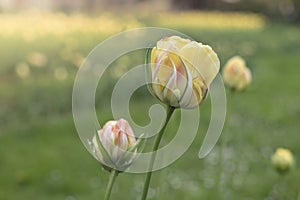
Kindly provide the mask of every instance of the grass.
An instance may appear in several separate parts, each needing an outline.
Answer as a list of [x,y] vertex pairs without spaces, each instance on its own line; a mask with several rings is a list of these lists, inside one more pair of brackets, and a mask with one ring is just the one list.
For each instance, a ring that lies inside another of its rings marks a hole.
[[[90,28],[88,32],[79,32],[76,23],[72,23],[72,30],[64,33],[43,33],[27,38],[25,33],[14,32],[9,34],[2,28],[0,36],[0,178],[0,200],[19,199],[103,199],[108,175],[84,148],[75,130],[71,110],[71,101],[72,87],[76,72],[81,61],[93,47],[115,31],[125,30],[127,28],[112,29],[110,33],[102,33]],[[223,171],[226,175],[223,191],[224,199],[276,199],[295,200],[299,191],[300,169],[296,168],[284,177],[279,176],[270,165],[270,157],[277,147],[288,147],[299,161],[300,146],[299,125],[300,114],[299,93],[300,87],[298,79],[300,71],[299,65],[300,43],[299,38],[300,28],[292,25],[270,23],[256,29],[212,28],[191,24],[187,26],[173,25],[165,25],[179,30],[197,40],[211,45],[219,55],[222,65],[232,56],[238,54],[244,57],[253,73],[253,84],[244,92],[230,97],[231,115],[228,119],[225,131],[223,135],[228,141]],[[185,155],[169,167],[154,174],[148,199],[215,199],[215,190],[219,160],[219,143],[207,158],[199,160],[197,156],[204,132],[207,128],[210,114],[209,101],[201,108],[202,116],[201,126],[196,139]],[[142,52],[137,52],[121,58],[115,62],[105,74],[106,78],[113,81],[100,83],[96,96],[99,121],[103,123],[112,117],[108,106],[112,85],[117,77],[114,69],[120,67],[124,62],[129,65],[143,63]],[[113,190],[111,199],[139,199],[145,175],[120,174]],[[148,105],[157,101],[148,95],[145,88],[135,95],[130,106],[133,117],[141,124],[147,123],[148,117],[147,113]],[[160,24],[155,19],[144,16],[136,19],[129,18],[139,26]],[[43,62],[37,57],[29,60],[31,53],[38,53],[47,59]],[[175,127],[170,126],[164,143],[170,140]],[[109,20],[120,23],[122,18],[108,16]],[[178,121],[179,116],[177,112],[173,121]],[[59,15],[62,21],[67,17]],[[80,20],[88,18],[82,15]],[[93,21],[91,26],[98,23]],[[248,27],[245,20],[244,27]],[[19,30],[15,26],[12,30]]]

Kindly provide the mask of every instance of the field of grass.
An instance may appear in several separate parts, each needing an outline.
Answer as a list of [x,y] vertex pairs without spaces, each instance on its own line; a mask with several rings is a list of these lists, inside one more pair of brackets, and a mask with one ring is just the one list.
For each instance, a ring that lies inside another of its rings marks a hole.
[[[99,163],[86,151],[76,132],[72,116],[71,107],[73,82],[80,63],[95,46],[112,34],[135,27],[152,26],[161,26],[170,27],[186,34],[203,43],[210,44],[217,53],[223,66],[228,58],[237,54],[244,57],[253,73],[253,83],[247,91],[229,96],[230,111],[222,137],[226,142],[224,161],[220,168],[220,145],[219,143],[207,158],[200,160],[197,155],[210,119],[209,100],[201,109],[201,126],[196,139],[185,155],[168,168],[154,173],[148,199],[181,200],[217,199],[250,200],[300,200],[300,173],[299,166],[284,176],[279,176],[270,163],[270,157],[277,147],[286,147],[292,151],[296,159],[300,160],[300,123],[299,85],[300,63],[300,27],[294,25],[280,24],[268,22],[259,16],[245,15],[226,15],[227,26],[218,12],[214,18],[220,20],[212,25],[214,15],[206,13],[198,16],[194,13],[184,15],[179,19],[175,17],[176,22],[168,24],[163,20],[168,14],[150,18],[150,16],[133,17],[129,15],[124,18],[108,14],[98,17],[88,17],[84,15],[68,16],[61,14],[51,14],[37,15],[34,19],[31,14],[26,15],[0,14],[0,166],[0,200],[23,199],[61,199],[65,200],[86,199],[102,199],[108,179],[108,173],[102,169]],[[111,79],[110,84],[99,84],[96,97],[96,110],[101,124],[111,118],[109,99],[114,82],[121,74],[114,69],[122,67],[124,73],[130,66],[144,63],[143,52],[137,52],[117,59],[105,74],[107,79]],[[110,199],[139,199],[145,178],[145,174],[120,174]],[[151,102],[159,102],[147,94],[142,87],[139,95],[132,99],[131,111],[134,118],[142,124],[148,121],[148,107]],[[217,180],[221,180],[221,195],[216,194]],[[171,126],[167,135],[165,143],[172,138],[171,132],[176,128]],[[183,23],[191,18],[200,20],[198,25],[195,21],[188,24]],[[176,112],[173,121],[178,120],[180,114]],[[204,26],[207,16],[210,26]],[[222,169],[222,177],[219,178],[219,169]]]

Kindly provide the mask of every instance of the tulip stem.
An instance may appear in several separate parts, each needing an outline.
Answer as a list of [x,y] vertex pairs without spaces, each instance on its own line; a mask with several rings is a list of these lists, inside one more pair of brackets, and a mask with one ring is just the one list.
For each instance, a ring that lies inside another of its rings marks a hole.
[[154,143],[152,151],[153,153],[150,159],[148,171],[146,177],[145,183],[144,185],[143,192],[141,200],[146,200],[149,188],[151,178],[152,174],[152,168],[153,170],[154,163],[156,156],[156,152],[159,146],[162,136],[169,121],[175,109],[174,107],[169,106],[167,110],[167,115],[166,120],[162,128],[157,135]]
[[104,200],[109,200],[112,189],[116,178],[118,174],[118,171],[114,169],[112,169],[110,173],[109,181],[107,187]]

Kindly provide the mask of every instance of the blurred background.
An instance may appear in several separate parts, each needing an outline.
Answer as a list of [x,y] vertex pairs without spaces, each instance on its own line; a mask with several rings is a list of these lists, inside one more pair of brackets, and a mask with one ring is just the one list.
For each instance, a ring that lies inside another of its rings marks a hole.
[[[277,173],[270,162],[270,158],[277,147],[289,148],[299,160],[300,146],[300,106],[299,102],[300,46],[300,0],[294,0],[164,0],[88,0],[0,0],[0,200],[23,199],[61,199],[65,200],[88,199],[103,199],[108,175],[86,150],[82,144],[75,129],[71,109],[73,83],[78,69],[90,51],[98,44],[110,36],[121,31],[148,26],[156,26],[170,28],[180,31],[203,43],[211,45],[218,55],[223,66],[230,57],[237,55],[244,57],[253,74],[253,82],[245,92],[233,94],[228,91],[228,102],[230,111],[222,137],[226,142],[223,149],[224,159],[220,159],[220,142],[206,159],[200,160],[197,155],[210,119],[210,99],[201,108],[201,118],[200,129],[196,139],[183,157],[169,167],[154,174],[148,199],[177,199],[191,200],[195,199],[278,200],[300,200],[300,170],[297,166],[284,176]],[[118,58],[106,71],[99,84],[96,96],[96,108],[100,124],[112,118],[110,107],[110,96],[115,82],[129,69],[144,62],[145,51],[136,51]],[[145,175],[121,174],[113,190],[111,199],[140,199]],[[149,95],[146,88],[140,88],[133,97],[130,107],[133,118],[141,125],[149,124],[148,110],[152,103],[160,103]],[[177,126],[169,126],[163,145],[173,138]],[[172,120],[174,125],[180,118],[180,113],[176,112]]]

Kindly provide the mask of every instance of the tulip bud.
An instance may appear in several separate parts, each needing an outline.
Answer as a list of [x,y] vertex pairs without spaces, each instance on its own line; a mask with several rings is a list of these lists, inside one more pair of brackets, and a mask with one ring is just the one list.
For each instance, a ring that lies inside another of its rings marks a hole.
[[184,39],[177,36],[172,36],[164,38],[157,42],[157,46],[152,49],[151,56],[151,80],[150,90],[153,95],[163,102],[173,107],[190,108],[195,107],[204,101],[207,94],[208,88],[219,71],[220,63],[216,54],[210,46],[195,42],[188,39]]
[[278,148],[271,158],[272,163],[276,170],[280,173],[284,173],[290,170],[294,165],[294,159],[292,154],[290,150],[282,148]]
[[97,133],[93,138],[92,142],[93,150],[97,159],[101,162],[105,169],[110,171],[112,167],[113,168],[119,171],[124,171],[133,161],[136,155],[137,149],[136,150],[137,141],[129,124],[126,120],[122,119],[116,121],[108,121],[101,130],[97,131]]
[[235,90],[239,91],[243,90],[250,84],[252,79],[251,72],[246,66],[244,59],[239,56],[235,56],[228,60],[224,67],[222,75],[223,75],[223,79],[226,85]]

